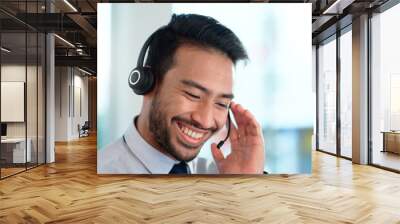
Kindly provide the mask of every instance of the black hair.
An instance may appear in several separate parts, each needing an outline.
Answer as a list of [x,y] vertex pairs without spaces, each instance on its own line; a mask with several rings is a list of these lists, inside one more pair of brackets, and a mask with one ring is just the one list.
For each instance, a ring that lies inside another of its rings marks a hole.
[[228,56],[235,65],[240,60],[247,60],[248,56],[246,51],[238,37],[228,28],[223,25],[213,18],[206,16],[194,14],[173,14],[169,24],[157,30],[151,41],[145,65],[150,67],[158,82],[160,82],[165,74],[173,65],[175,52],[182,44],[190,44],[201,47],[215,49]]

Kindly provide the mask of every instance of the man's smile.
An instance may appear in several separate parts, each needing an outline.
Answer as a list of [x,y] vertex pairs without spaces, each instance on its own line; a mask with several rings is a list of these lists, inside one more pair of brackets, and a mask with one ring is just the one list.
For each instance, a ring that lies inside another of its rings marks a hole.
[[178,120],[173,121],[175,127],[177,127],[179,138],[185,143],[190,146],[197,147],[199,147],[201,143],[205,141],[209,135],[210,131],[204,130],[194,127],[194,126]]

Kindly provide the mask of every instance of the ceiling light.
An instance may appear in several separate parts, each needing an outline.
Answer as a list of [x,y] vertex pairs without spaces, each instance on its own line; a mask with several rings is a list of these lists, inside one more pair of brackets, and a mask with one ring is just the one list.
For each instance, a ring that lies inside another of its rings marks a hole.
[[322,14],[326,15],[327,14],[342,14],[344,9],[354,2],[356,0],[337,0],[325,10],[324,11]]
[[53,35],[65,43],[73,48],[75,48],[75,45],[74,45],[70,42],[60,36],[56,34]]
[[1,51],[3,51],[7,53],[10,53],[12,51],[4,47],[1,47]]
[[90,76],[92,76],[92,74],[87,71],[82,69],[78,67],[78,71],[79,70],[84,73]]
[[69,0],[64,0],[64,1],[73,11],[78,12],[78,10],[69,2],[67,1]]

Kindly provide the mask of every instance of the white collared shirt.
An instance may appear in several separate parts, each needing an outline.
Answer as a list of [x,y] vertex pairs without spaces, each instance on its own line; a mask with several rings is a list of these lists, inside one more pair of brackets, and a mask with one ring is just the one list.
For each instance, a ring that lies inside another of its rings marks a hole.
[[[130,124],[124,135],[116,141],[99,150],[97,154],[97,170],[98,174],[168,174],[174,165],[180,162],[167,156],[156,149],[146,142],[137,130],[133,122],[130,122]],[[191,174],[214,174],[218,173],[215,162],[203,157],[198,157],[187,163]]]

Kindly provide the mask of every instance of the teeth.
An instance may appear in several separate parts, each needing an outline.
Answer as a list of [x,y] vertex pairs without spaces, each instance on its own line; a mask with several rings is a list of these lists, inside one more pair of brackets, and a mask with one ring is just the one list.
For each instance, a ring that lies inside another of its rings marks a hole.
[[195,139],[198,139],[203,137],[203,134],[202,133],[198,133],[186,127],[181,126],[183,127],[180,128],[183,133],[188,136]]

